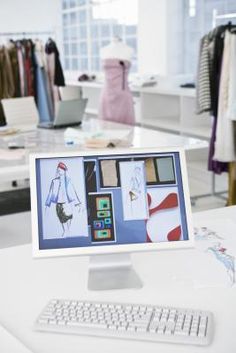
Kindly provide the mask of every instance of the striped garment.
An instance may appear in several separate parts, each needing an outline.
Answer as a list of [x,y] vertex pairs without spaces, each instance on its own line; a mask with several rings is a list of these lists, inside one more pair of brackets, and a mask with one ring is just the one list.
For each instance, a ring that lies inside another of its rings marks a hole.
[[210,41],[208,35],[205,35],[201,40],[198,67],[197,81],[196,88],[196,94],[197,114],[200,114],[204,112],[210,112],[212,109],[211,88],[211,84],[212,64],[210,56],[209,49]]

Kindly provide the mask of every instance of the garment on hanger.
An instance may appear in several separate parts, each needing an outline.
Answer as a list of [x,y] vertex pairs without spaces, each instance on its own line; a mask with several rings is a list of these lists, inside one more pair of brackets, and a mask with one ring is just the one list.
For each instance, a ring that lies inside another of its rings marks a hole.
[[105,84],[101,94],[99,106],[99,118],[125,124],[134,125],[135,121],[135,118],[132,94],[128,86],[128,75],[130,67],[130,61],[123,61],[116,59],[105,59],[103,62],[103,66],[105,74]]
[[14,93],[14,97],[20,97],[21,93],[20,92],[20,81],[18,64],[17,51],[17,49],[14,42],[10,41],[7,46],[7,48],[11,64],[13,77],[14,84],[14,88],[15,92]]
[[[234,49],[235,47],[236,35],[231,33],[228,29],[225,34],[224,44],[224,48],[222,66],[221,73],[219,94],[218,115],[217,120],[216,135],[215,150],[214,159],[225,162],[231,162],[236,161],[236,127],[234,122],[230,119],[228,115],[229,101],[229,89],[232,85],[230,83],[231,80],[235,81],[235,77],[232,76],[231,69],[235,73],[234,67],[236,64],[236,52]],[[236,99],[236,90],[235,95],[234,99]],[[230,63],[233,62],[233,65]]]
[[228,119],[235,121],[236,121],[236,34],[232,34],[231,37],[231,51],[230,56],[229,77],[229,87],[228,100],[227,115]]
[[34,58],[32,55],[33,46],[34,46],[32,41],[30,40],[23,40],[22,43],[23,48],[24,46],[24,51],[25,55],[24,60],[25,76],[26,88],[26,95],[29,96],[35,96],[35,92],[34,90],[35,86],[34,82],[35,76],[35,67]]
[[20,86],[20,96],[22,97],[26,96],[26,84],[25,75],[24,58],[24,49],[22,46],[20,41],[18,41],[16,42],[17,52],[18,66],[19,70]]
[[54,75],[54,82],[53,82],[55,86],[65,86],[65,81],[63,72],[60,60],[60,57],[58,49],[56,43],[50,37],[45,46],[45,48],[46,54],[49,55],[54,54],[54,65],[55,71],[53,77]]
[[40,122],[46,122],[53,121],[54,115],[53,108],[53,104],[50,89],[48,74],[47,69],[48,71],[46,57],[43,43],[40,41],[35,41],[35,47],[34,54],[36,66],[36,72],[37,94],[37,98],[36,100],[40,118]]
[[[213,172],[219,174],[228,170],[228,163],[215,160],[213,158],[215,151],[216,132],[218,109],[219,88],[224,42],[224,34],[227,27],[222,25],[217,27],[202,38],[200,46],[197,81],[196,88],[197,113],[199,114],[203,112],[209,112],[212,117],[212,129],[210,141],[210,145],[208,159],[208,170]],[[207,98],[203,98],[205,93]],[[204,48],[205,54],[202,53]]]
[[51,97],[53,104],[53,115],[55,115],[55,110],[56,104],[60,99],[59,85],[60,86],[65,86],[65,82],[63,73],[59,57],[59,53],[57,47],[55,43],[50,37],[45,46],[46,57],[47,63],[48,74],[50,86],[50,91]]
[[210,41],[208,35],[205,35],[201,40],[200,45],[199,62],[198,66],[198,70],[197,77],[198,75],[197,84],[197,99],[196,97],[197,105],[197,113],[199,114],[205,112],[211,111],[212,107],[211,100],[211,87],[210,83],[211,71],[211,64],[209,51],[209,47]]
[[[5,46],[1,46],[0,49],[0,99],[6,98],[10,98],[14,96],[15,91],[13,75],[10,58],[7,50]],[[0,126],[5,125],[5,118],[4,113],[1,102],[0,103]]]

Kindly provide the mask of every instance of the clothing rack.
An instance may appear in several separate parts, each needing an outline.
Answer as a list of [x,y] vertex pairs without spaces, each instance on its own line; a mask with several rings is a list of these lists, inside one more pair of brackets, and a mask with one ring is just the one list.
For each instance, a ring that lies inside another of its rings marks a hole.
[[217,20],[224,19],[229,19],[227,20],[231,19],[236,18],[236,13],[228,13],[220,15],[218,13],[217,9],[214,9],[213,11],[212,28],[215,28],[216,26],[216,24]]
[[34,35],[32,36],[39,35],[51,35],[55,33],[52,31],[24,31],[26,32],[22,31],[24,32],[0,32],[0,36],[23,36],[30,35],[28,36]]
[[[195,205],[197,200],[203,198],[211,196],[217,197],[226,201],[227,199],[228,198],[224,195],[228,192],[227,190],[221,191],[216,191],[216,175],[213,171],[211,174],[211,192],[209,193],[204,194],[191,197],[191,201],[192,205]],[[217,20],[226,19],[230,20],[231,19],[236,18],[236,13],[228,13],[220,15],[218,13],[217,9],[214,9],[213,12],[212,26],[213,30],[216,26],[216,24]]]

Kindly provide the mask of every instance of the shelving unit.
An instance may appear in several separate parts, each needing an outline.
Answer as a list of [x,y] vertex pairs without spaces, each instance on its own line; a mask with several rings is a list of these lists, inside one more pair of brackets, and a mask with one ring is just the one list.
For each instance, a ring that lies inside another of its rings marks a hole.
[[[211,120],[208,114],[196,115],[195,110],[195,97],[196,93],[195,89],[189,88],[180,88],[177,84],[161,83],[152,87],[131,87],[134,99],[134,106],[137,125],[148,127],[174,133],[207,139],[210,139],[211,124]],[[68,81],[66,85],[75,85],[81,87],[83,92],[83,96],[88,98],[88,105],[85,113],[96,116],[98,113],[99,98],[103,84],[99,82],[80,82]]]

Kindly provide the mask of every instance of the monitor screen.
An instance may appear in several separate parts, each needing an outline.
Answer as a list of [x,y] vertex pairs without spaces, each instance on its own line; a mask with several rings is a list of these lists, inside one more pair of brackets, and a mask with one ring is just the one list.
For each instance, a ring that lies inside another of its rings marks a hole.
[[34,174],[32,182],[34,191],[32,198],[32,211],[35,215],[33,232],[37,238],[37,246],[39,251],[54,249],[89,249],[115,247],[122,249],[123,246],[136,245],[141,247],[145,244],[149,247],[155,244],[186,243],[190,240],[188,219],[189,211],[186,205],[186,183],[187,177],[182,165],[182,158],[179,151],[149,152],[132,151],[128,153],[108,152],[90,154],[67,154],[44,156],[34,156],[33,161]]

